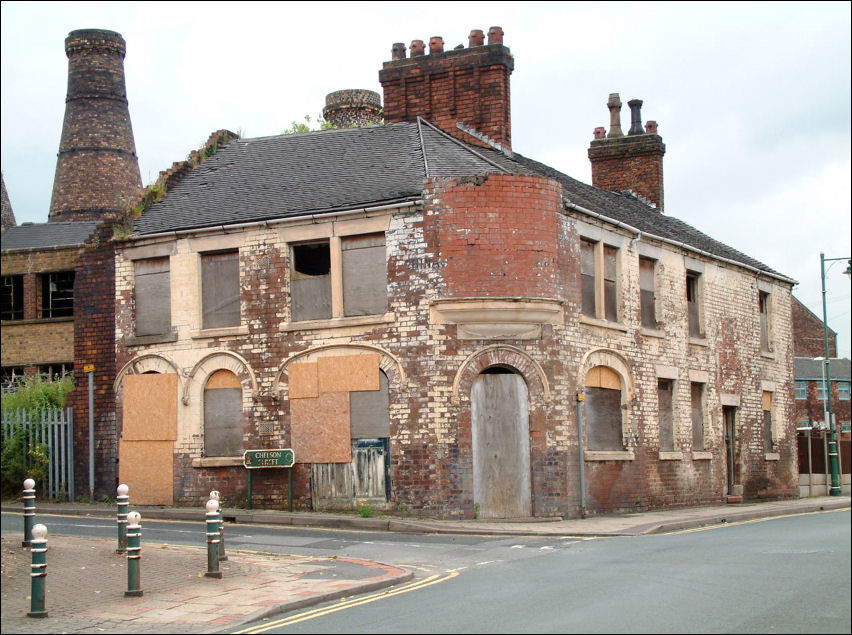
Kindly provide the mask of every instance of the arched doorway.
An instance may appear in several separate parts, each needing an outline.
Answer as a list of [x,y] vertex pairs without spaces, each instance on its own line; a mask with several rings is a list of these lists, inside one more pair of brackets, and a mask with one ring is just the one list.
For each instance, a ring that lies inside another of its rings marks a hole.
[[474,502],[480,518],[531,517],[531,490],[529,424],[529,398],[528,389],[523,377],[510,368],[495,366],[486,369],[477,376],[471,388],[471,406]]

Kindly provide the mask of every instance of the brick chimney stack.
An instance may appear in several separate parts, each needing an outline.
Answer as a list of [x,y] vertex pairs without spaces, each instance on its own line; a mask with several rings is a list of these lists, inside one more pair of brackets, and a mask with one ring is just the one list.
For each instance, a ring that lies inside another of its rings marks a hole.
[[381,99],[379,94],[373,91],[360,89],[334,91],[326,96],[326,104],[322,111],[324,119],[339,128],[360,127],[365,126],[378,125],[382,123]]
[[140,193],[142,186],[128,106],[124,74],[125,40],[117,32],[95,29],[73,30],[65,40],[65,49],[69,62],[66,106],[48,221],[98,220],[120,210]]
[[[507,150],[511,149],[510,95],[509,78],[514,66],[514,61],[508,48],[503,45],[503,30],[499,27],[491,27],[486,45],[483,30],[471,30],[467,49],[460,45],[452,50],[445,50],[442,37],[434,37],[429,40],[428,54],[423,40],[413,40],[409,49],[409,57],[405,58],[405,47],[398,43],[393,45],[391,60],[384,63],[379,75],[384,94],[384,118],[387,123],[415,121],[418,116],[438,126],[446,132],[466,142],[489,147],[491,141]],[[465,133],[459,126],[471,131]]]
[[610,131],[604,138],[601,128],[596,128],[588,153],[592,166],[592,185],[614,191],[630,191],[654,204],[661,213],[664,209],[663,182],[663,158],[665,146],[657,132],[657,121],[648,121],[643,130],[641,115],[642,100],[632,100],[628,102],[631,112],[631,125],[627,135],[623,134],[620,121],[620,110],[622,105],[618,93],[612,93],[607,103],[610,113]]

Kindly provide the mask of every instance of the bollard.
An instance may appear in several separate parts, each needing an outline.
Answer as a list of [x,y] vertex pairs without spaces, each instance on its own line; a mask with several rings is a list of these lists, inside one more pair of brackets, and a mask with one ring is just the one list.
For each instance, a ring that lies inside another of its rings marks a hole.
[[37,524],[32,527],[31,552],[32,556],[31,573],[31,610],[27,613],[28,617],[40,618],[47,617],[48,613],[45,609],[45,592],[47,540],[46,541],[47,529],[44,524]]
[[219,516],[218,511],[219,505],[217,500],[211,498],[206,504],[206,531],[207,543],[208,571],[204,573],[206,577],[222,578],[222,573],[219,569],[218,544],[219,544]]
[[24,480],[23,486],[24,518],[24,539],[22,542],[22,547],[30,547],[32,539],[32,533],[36,510],[35,503],[35,481],[29,478]]
[[124,554],[127,550],[127,520],[129,505],[129,487],[125,484],[120,484],[117,489],[117,518],[118,540],[118,546],[115,553]]
[[141,536],[141,516],[138,512],[134,511],[127,514],[127,521],[128,523],[126,536],[127,538],[127,570],[128,578],[127,590],[124,595],[130,597],[138,597],[144,595],[140,585]]
[[219,514],[219,535],[218,558],[220,562],[229,560],[225,551],[224,528],[224,521],[223,517],[220,492],[217,490],[210,491],[210,499],[216,500],[219,505],[218,516]]

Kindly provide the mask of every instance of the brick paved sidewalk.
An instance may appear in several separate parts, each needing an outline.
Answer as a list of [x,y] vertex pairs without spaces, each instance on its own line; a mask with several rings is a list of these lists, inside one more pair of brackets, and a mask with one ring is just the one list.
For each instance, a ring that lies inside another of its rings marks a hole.
[[140,576],[143,597],[123,597],[127,586],[126,559],[115,552],[115,540],[48,535],[46,594],[45,606],[49,617],[39,619],[26,617],[30,607],[30,552],[21,546],[21,534],[3,533],[2,538],[2,609],[0,629],[4,633],[211,633],[234,630],[240,624],[285,610],[291,610],[339,597],[368,592],[410,579],[412,574],[396,567],[343,558],[313,558],[228,551],[228,560],[221,563],[222,580],[203,576],[207,568],[206,549],[182,546],[143,544]]

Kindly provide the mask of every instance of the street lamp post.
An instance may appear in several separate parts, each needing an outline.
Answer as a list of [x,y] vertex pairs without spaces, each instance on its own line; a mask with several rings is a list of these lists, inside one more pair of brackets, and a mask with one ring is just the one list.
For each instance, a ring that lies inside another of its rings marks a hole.
[[[825,378],[824,383],[829,429],[829,453],[831,476],[830,496],[840,496],[842,492],[840,482],[837,441],[836,430],[832,405],[831,388],[830,361],[825,280],[825,263],[829,261],[850,260],[849,256],[842,258],[825,258],[824,253],[820,252],[821,270],[821,284],[823,313],[825,358],[823,362],[825,371]],[[852,265],[844,272],[852,275]]]

